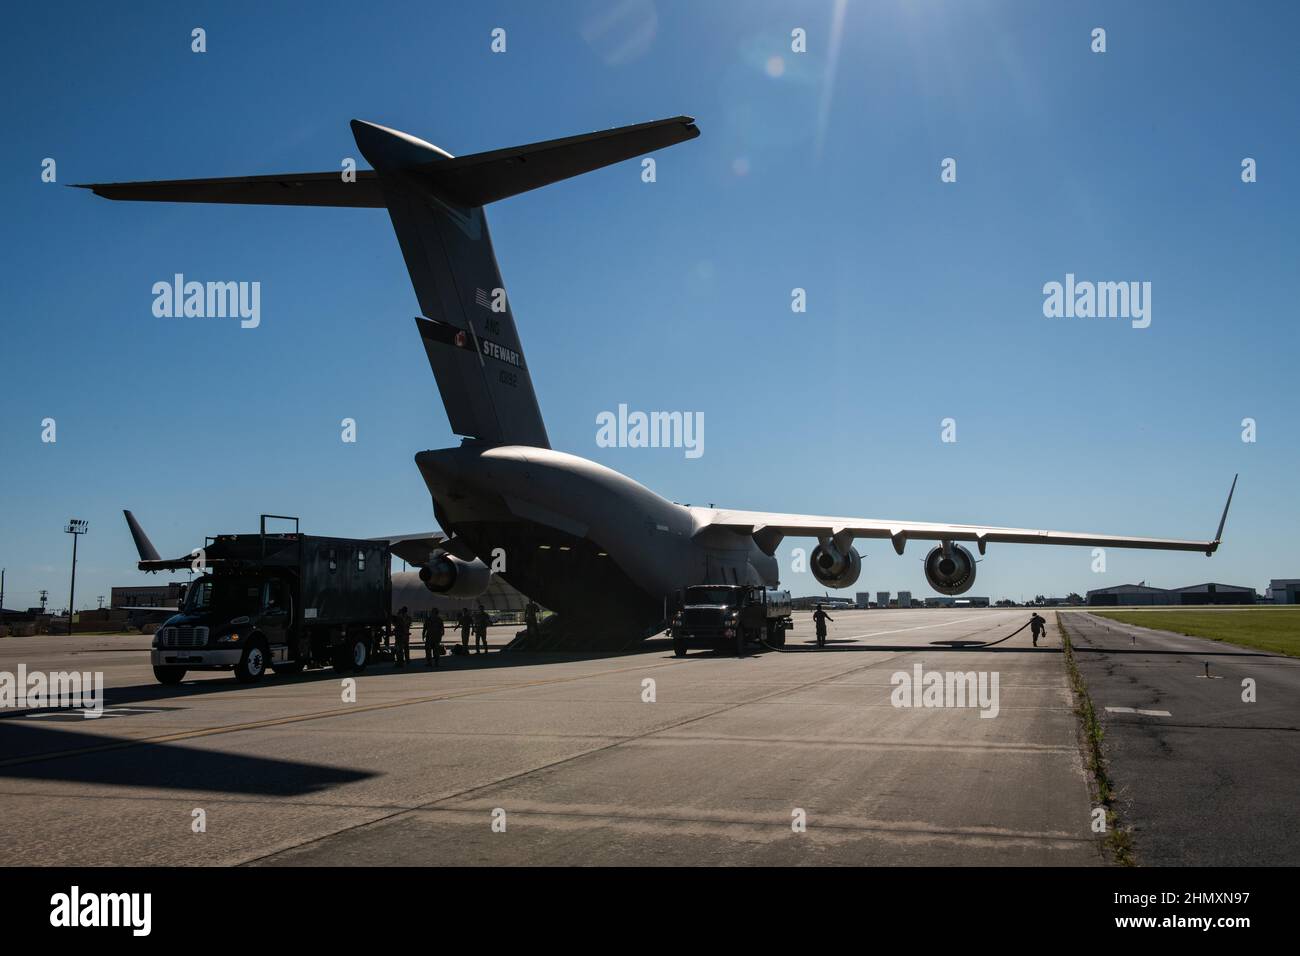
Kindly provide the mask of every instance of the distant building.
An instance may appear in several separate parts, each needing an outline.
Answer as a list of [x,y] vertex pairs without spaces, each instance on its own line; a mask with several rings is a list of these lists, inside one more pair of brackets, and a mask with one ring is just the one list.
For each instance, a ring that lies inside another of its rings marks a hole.
[[890,592],[886,591],[881,591],[876,593],[876,603],[879,608],[889,608]]
[[869,592],[856,592],[856,604],[858,608],[869,608],[871,601]]
[[897,598],[897,608],[910,608],[912,605],[912,596],[910,591],[903,591],[899,590]]
[[1236,605],[1256,603],[1256,593],[1253,588],[1216,583],[1206,583],[1172,589],[1159,588],[1140,584],[1128,584],[1088,591],[1086,601],[1088,606],[1185,606],[1208,605]]
[[165,583],[111,588],[110,608],[134,607],[177,607],[184,589],[182,581]]
[[1153,587],[1142,584],[1124,584],[1101,589],[1088,590],[1085,603],[1090,606],[1148,606],[1167,605],[1173,603],[1168,589]]
[[1225,605],[1252,604],[1256,603],[1256,593],[1254,588],[1215,583],[1206,583],[1173,589],[1170,593],[1174,598],[1170,603],[1186,605]]
[[1272,603],[1291,605],[1300,604],[1300,579],[1272,579],[1267,594],[1268,598]]

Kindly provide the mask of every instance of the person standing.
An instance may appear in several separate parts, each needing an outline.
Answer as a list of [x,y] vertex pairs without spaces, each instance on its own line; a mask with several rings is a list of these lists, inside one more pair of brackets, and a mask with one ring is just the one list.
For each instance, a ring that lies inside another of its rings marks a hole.
[[412,620],[407,607],[403,606],[396,615],[395,626],[395,661],[396,667],[401,668],[405,666],[409,659],[409,647],[410,631]]
[[426,663],[426,667],[436,669],[442,652],[442,642],[445,632],[445,625],[436,606],[424,621],[423,630]]
[[525,609],[525,617],[527,636],[530,641],[535,640],[536,636],[538,613],[538,605],[530,599]]
[[465,654],[469,654],[469,642],[470,634],[473,624],[473,619],[471,613],[468,608],[463,608],[458,617],[458,622],[461,632],[461,643]]
[[486,637],[490,619],[481,601],[474,617],[475,651],[484,653],[488,652]]
[[816,629],[816,638],[818,647],[824,647],[826,643],[827,635],[826,621],[834,621],[825,611],[819,603],[813,616]]

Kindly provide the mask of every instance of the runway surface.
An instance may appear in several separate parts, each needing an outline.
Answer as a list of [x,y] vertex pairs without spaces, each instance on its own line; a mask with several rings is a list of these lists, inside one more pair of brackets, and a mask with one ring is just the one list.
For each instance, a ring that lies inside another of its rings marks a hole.
[[[173,689],[153,683],[144,636],[6,638],[0,641],[0,669],[102,670],[108,687],[106,716],[93,720],[76,713],[0,714],[0,864],[371,864],[438,865],[602,864],[1089,865],[1103,862],[1089,826],[1090,802],[1058,636],[1052,630],[1044,648],[1032,648],[1028,631],[986,650],[977,645],[1000,639],[1026,621],[1027,610],[835,611],[827,650],[815,650],[809,613],[797,613],[789,650],[736,659],[699,651],[677,660],[665,640],[619,656],[500,654],[444,659],[441,669],[378,665],[357,676],[355,703],[343,703],[340,677],[328,670],[241,686],[225,674],[199,674]],[[926,670],[997,675],[996,717],[984,718],[976,706],[896,707],[892,675]],[[494,628],[492,643],[504,645],[510,634]]]
[[[1239,646],[1130,625],[1077,612],[1062,615],[1076,649],[1076,659],[1104,728],[1103,748],[1120,798],[1120,821],[1132,830],[1137,862],[1142,865],[1300,865],[1300,822],[1295,807],[1296,783],[1300,778],[1300,660]],[[1255,702],[1243,701],[1245,679],[1254,682]]]

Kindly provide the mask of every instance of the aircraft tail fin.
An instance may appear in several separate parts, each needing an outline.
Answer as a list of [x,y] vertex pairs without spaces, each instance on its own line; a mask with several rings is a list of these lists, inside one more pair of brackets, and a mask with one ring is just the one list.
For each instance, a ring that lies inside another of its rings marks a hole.
[[416,323],[454,432],[494,443],[549,447],[549,441],[493,248],[483,205],[698,136],[698,131],[690,117],[678,118],[454,158],[437,147],[400,132],[355,119],[351,124],[359,149],[375,169],[422,313]]
[[408,134],[356,119],[350,124],[359,149],[374,168],[346,179],[341,171],[263,176],[83,185],[101,197],[117,200],[362,207],[388,208],[421,310],[420,333],[454,433],[494,443],[550,447],[493,249],[483,209],[484,205],[699,136],[691,117],[681,116],[647,123],[459,157]]
[[141,526],[130,510],[124,510],[125,519],[135,544],[141,561],[157,561],[162,559]]

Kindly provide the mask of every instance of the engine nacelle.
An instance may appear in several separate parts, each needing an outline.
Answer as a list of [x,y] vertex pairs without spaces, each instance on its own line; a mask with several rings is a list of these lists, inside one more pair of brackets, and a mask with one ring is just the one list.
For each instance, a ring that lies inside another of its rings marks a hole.
[[960,545],[950,544],[947,556],[943,546],[936,547],[929,552],[924,561],[925,575],[930,586],[939,593],[950,596],[964,593],[972,587],[976,576],[976,561],[968,550]]
[[444,553],[437,556],[418,570],[419,578],[431,592],[449,597],[466,599],[477,597],[486,591],[491,581],[491,570],[479,559],[468,562],[449,554]]
[[825,587],[838,589],[852,586],[859,578],[861,571],[861,557],[855,548],[849,548],[847,552],[841,552],[832,542],[815,547],[811,556],[811,570],[817,581]]

